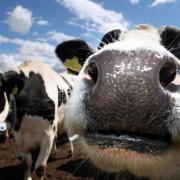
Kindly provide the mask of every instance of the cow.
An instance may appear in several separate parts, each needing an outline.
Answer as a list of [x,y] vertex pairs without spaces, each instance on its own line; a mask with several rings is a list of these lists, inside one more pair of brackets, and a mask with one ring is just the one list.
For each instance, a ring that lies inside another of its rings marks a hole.
[[[35,170],[37,176],[43,179],[45,172],[47,161],[51,151],[52,145],[55,150],[55,143],[53,144],[56,138],[57,134],[62,134],[64,131],[63,123],[64,119],[64,111],[67,100],[71,94],[76,78],[84,62],[88,56],[85,52],[91,47],[82,40],[72,40],[69,42],[77,48],[76,53],[72,50],[68,50],[66,44],[63,48],[63,52],[55,52],[57,56],[61,55],[61,61],[67,70],[68,71],[60,75],[53,70],[46,64],[38,60],[27,61],[23,63],[16,69],[0,74],[0,132],[11,131],[17,143],[20,147],[21,153],[21,158],[23,159],[25,170],[24,168],[25,173],[24,180],[31,179],[31,172]],[[80,53],[82,56],[78,59]],[[87,56],[83,56],[84,53]],[[68,57],[65,55],[68,54]]]
[[[169,26],[163,26],[158,29],[149,25],[143,24],[137,26],[131,30],[125,31],[118,29],[113,30],[104,35],[97,51],[93,52],[89,49],[86,54],[91,54],[86,60],[79,74],[70,98],[66,106],[65,115],[65,127],[72,137],[74,136],[79,137],[82,150],[93,163],[97,167],[103,171],[116,173],[119,175],[124,174],[126,180],[131,174],[136,179],[180,179],[180,78],[180,62],[180,29]],[[70,50],[72,45],[67,41],[62,44],[68,44]],[[59,51],[63,51],[63,46],[59,46]]]
[[22,64],[16,69],[1,74],[0,79],[0,127],[1,131],[4,131],[10,127],[16,142],[19,146],[21,151],[21,157],[24,163],[24,173],[25,171],[24,179],[29,180],[31,179],[31,173],[34,169],[39,178],[43,179],[45,172],[47,161],[52,148],[54,139],[55,139],[58,126],[60,133],[63,131],[64,109],[68,98],[72,90],[75,77],[71,75],[67,75],[61,76],[54,71],[46,64],[38,60],[34,60],[32,61],[27,61]]

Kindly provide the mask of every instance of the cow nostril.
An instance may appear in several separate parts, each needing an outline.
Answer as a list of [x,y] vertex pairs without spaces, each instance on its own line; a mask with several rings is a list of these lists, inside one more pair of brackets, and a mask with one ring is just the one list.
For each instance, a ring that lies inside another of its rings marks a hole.
[[98,69],[96,63],[91,62],[91,64],[90,62],[87,68],[87,72],[90,77],[94,82],[95,84],[97,82],[98,74]]
[[161,84],[163,87],[168,85],[169,84],[175,79],[176,73],[176,64],[172,62],[168,62],[164,64],[161,69],[159,75],[159,80]]

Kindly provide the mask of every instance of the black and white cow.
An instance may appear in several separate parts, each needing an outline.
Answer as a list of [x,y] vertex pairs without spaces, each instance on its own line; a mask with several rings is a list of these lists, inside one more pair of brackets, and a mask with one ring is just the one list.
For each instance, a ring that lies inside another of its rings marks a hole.
[[[61,76],[56,73],[46,64],[40,61],[27,61],[21,65],[15,70],[9,71],[1,75],[0,82],[0,122],[1,120],[0,127],[2,132],[6,128],[4,120],[7,119],[6,124],[9,124],[12,129],[15,140],[20,147],[23,159],[25,163],[25,179],[31,179],[31,173],[34,169],[39,177],[43,178],[45,171],[47,162],[57,131],[58,126],[63,127],[64,111],[64,107],[73,87],[74,80],[74,76],[71,75]],[[61,127],[60,131],[64,131]]]
[[117,172],[120,176],[122,171],[128,177],[133,173],[135,179],[140,179],[143,177],[146,179],[180,179],[180,78],[180,65],[179,61],[180,57],[180,30],[173,27],[163,27],[159,29],[146,25],[140,25],[129,31],[114,30],[108,33],[104,36],[97,52],[86,52],[93,53],[86,61],[79,75],[71,96],[66,107],[65,120],[65,126],[68,132],[80,136],[81,144],[83,150],[94,164],[101,169],[110,172]]
[[[59,75],[46,64],[40,61],[26,61],[15,70],[9,71],[3,74],[0,74],[0,133],[7,129],[12,131],[16,141],[19,144],[25,164],[25,179],[31,179],[31,173],[34,169],[39,177],[43,178],[45,173],[46,165],[53,143],[56,133],[61,134],[63,130],[64,110],[67,100],[71,93],[76,77],[88,55],[85,53],[90,47],[82,40],[73,40],[71,41],[72,48],[63,44],[63,52],[59,51],[55,53],[59,57],[61,54],[61,59],[70,74],[66,73]],[[76,47],[76,51],[74,53],[74,46]],[[84,52],[87,56],[83,56]],[[68,57],[65,55],[68,54]],[[81,54],[81,57],[78,55]]]

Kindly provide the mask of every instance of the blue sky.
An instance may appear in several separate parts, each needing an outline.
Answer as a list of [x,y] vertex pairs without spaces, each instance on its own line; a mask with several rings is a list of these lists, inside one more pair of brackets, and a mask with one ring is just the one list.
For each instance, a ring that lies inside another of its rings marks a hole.
[[57,59],[54,53],[54,50],[57,44],[61,43],[62,41],[74,38],[79,38],[84,39],[95,48],[97,47],[100,39],[102,38],[103,34],[115,28],[125,29],[125,30],[133,28],[134,25],[138,24],[147,23],[157,27],[165,25],[172,25],[180,28],[180,0],[40,0],[6,0],[4,1],[0,1],[0,70],[7,70],[13,68],[25,60],[32,59],[41,59],[57,70],[61,72],[62,66]]

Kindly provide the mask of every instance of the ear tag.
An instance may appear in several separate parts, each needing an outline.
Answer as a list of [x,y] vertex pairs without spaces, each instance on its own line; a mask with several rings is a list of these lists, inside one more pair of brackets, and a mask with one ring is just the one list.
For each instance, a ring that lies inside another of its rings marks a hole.
[[75,73],[71,71],[68,69],[67,68],[67,73],[71,75],[74,75]]
[[6,131],[7,128],[7,124],[4,122],[0,122],[0,132],[2,132]]
[[12,90],[12,94],[14,95],[17,95],[18,93],[18,88],[16,84]]
[[82,67],[80,63],[78,62],[78,58],[79,57],[75,56],[71,59],[66,59],[64,63],[64,66],[69,69],[76,72],[80,72],[80,71]]

